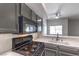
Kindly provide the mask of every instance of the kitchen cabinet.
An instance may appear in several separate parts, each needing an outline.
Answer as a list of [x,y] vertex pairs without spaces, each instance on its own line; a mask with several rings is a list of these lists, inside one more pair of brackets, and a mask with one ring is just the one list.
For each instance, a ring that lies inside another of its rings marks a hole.
[[17,33],[18,31],[18,14],[19,16],[18,11],[18,6],[20,5],[13,3],[3,3],[1,4],[0,5],[0,32],[5,32],[9,33],[7,32],[13,33]]
[[45,48],[45,56],[56,56],[56,50],[51,49],[47,48]]
[[[21,30],[20,33],[23,33],[21,32],[26,33],[32,33],[37,32],[37,26],[36,19],[36,15],[27,5],[23,3],[23,5],[22,3],[20,8],[21,8],[20,12],[21,11],[20,15],[23,17],[20,22],[20,26],[19,27],[20,29],[18,30]],[[21,25],[21,29],[20,27]]]
[[26,4],[22,3],[21,6],[21,15],[29,19],[31,19],[32,15],[32,11]]
[[32,10],[32,20],[36,22],[36,15]]
[[46,43],[44,44],[45,46],[45,56],[57,56],[58,54],[58,46],[53,44]]
[[40,43],[38,46],[37,50],[35,52],[34,56],[45,56],[44,45],[44,43]]
[[48,43],[43,44],[45,45],[45,48],[54,49],[52,50],[57,50],[57,45]]
[[35,12],[30,9],[26,4],[21,4],[21,16],[23,16],[29,19],[30,20],[34,21],[37,25],[34,27],[38,28],[34,31],[37,32],[42,32],[42,28],[43,24],[42,26],[43,21],[42,18],[35,14]]
[[42,32],[43,26],[42,28],[43,24],[43,19],[37,15],[32,11],[32,19],[35,23],[36,21],[37,26],[36,24],[37,30],[35,31],[39,32]]
[[43,21],[42,18],[41,19],[38,15],[37,18],[37,32],[42,32]]
[[[34,23],[35,25],[33,26],[31,25],[30,28],[34,29],[31,32],[34,31],[35,32],[37,31],[36,27],[38,27],[38,30],[40,32],[42,30],[42,19],[39,16],[37,17],[36,14],[26,4],[22,3],[22,4],[19,4],[19,3],[16,4],[16,3],[2,3],[2,4],[0,4],[0,32],[4,33],[3,32],[6,32],[6,33],[19,33],[19,21],[18,20],[19,20],[19,16],[24,16],[25,18],[28,18],[26,19],[27,21],[26,22],[29,20],[29,21],[31,21],[30,23]],[[27,24],[25,25],[27,27],[28,26]],[[27,20],[27,19],[29,19]],[[37,23],[39,23],[37,24]],[[32,20],[32,21],[31,21]],[[24,28],[24,27],[23,28]]]
[[75,56],[77,55],[73,54],[66,52],[59,51],[59,56]]
[[44,48],[41,54],[41,56],[45,56],[45,51]]
[[34,21],[27,18],[23,16],[20,16],[19,19],[19,33],[35,33],[36,31],[36,22],[34,22]]
[[64,52],[69,55],[74,56],[72,55],[76,56],[74,55],[79,55],[79,48],[71,47],[63,46],[59,46],[59,50],[60,52]]
[[45,43],[45,55],[48,56],[55,56],[53,55],[60,56],[79,56],[79,48],[71,47],[60,45],[51,44]]

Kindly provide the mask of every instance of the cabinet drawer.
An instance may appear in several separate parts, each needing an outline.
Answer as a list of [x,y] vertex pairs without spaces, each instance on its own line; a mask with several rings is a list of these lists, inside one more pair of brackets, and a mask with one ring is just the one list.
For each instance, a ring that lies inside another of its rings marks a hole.
[[45,44],[45,48],[54,49],[52,50],[57,50],[57,45],[46,43]]
[[59,46],[59,51],[62,51],[67,52],[73,54],[79,55],[79,48],[70,47],[64,46]]

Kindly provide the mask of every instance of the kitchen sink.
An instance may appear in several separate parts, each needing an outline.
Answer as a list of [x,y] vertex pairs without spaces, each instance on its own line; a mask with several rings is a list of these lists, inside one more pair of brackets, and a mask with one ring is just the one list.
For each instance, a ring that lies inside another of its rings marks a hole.
[[61,40],[61,39],[57,41],[55,40],[57,39],[53,39],[48,41],[56,44],[65,45],[69,45],[69,42],[65,41],[66,40]]

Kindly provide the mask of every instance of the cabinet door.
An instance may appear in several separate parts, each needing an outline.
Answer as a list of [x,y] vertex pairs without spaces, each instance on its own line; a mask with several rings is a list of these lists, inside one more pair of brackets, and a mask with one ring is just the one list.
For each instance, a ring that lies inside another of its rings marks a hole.
[[45,50],[43,50],[41,54],[41,56],[45,56]]
[[45,48],[54,49],[52,50],[57,50],[57,45],[52,44],[48,43],[43,44],[45,45]]
[[36,22],[36,15],[32,10],[32,20]]
[[63,46],[59,46],[59,51],[61,51],[72,54],[77,55],[79,55],[79,48],[71,47]]
[[69,53],[60,51],[59,54],[59,56],[78,56],[70,53]]
[[46,48],[45,49],[45,56],[56,56],[56,51],[52,49]]
[[42,27],[43,25],[42,22],[43,24],[42,17],[41,19],[38,15],[37,18],[37,31],[40,32],[42,31]]
[[32,15],[31,16],[32,12],[31,10],[26,4],[22,3],[21,6],[21,15],[22,15],[28,18],[29,19],[31,19]]
[[15,33],[17,30],[17,26],[16,28],[17,24],[17,18],[18,20],[17,14],[17,10],[16,12],[17,8],[17,4],[11,3],[3,3],[1,4],[0,5],[0,32],[10,32]]

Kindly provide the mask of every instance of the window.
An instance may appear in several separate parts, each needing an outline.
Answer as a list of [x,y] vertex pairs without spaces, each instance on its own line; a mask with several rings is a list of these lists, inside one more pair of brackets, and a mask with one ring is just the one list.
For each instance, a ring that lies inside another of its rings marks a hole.
[[50,28],[49,26],[50,34],[61,34],[62,36],[62,25],[57,25],[59,26],[50,26]]

